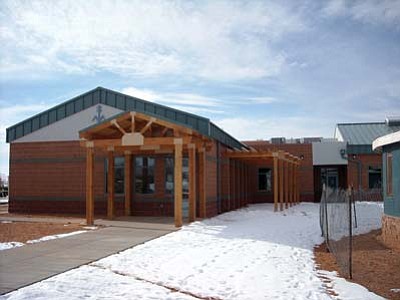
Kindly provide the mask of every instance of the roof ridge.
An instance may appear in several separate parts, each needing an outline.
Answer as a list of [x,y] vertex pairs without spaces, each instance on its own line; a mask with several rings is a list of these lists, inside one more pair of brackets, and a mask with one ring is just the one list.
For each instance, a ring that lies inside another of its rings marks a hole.
[[347,123],[338,123],[336,124],[337,126],[342,125],[361,125],[376,124],[387,124],[384,122],[380,122],[377,121],[373,122],[359,122],[349,123],[351,122]]

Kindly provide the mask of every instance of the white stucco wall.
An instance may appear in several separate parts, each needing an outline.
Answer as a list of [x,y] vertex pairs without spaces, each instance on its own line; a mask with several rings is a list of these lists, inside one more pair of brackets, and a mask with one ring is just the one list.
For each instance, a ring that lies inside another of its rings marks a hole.
[[316,142],[312,144],[313,156],[313,165],[347,165],[348,161],[341,156],[340,151],[342,149],[346,149],[346,142],[334,142],[330,141],[328,142]]
[[92,125],[96,124],[96,120],[94,118],[98,113],[96,108],[100,105],[101,109],[101,114],[105,120],[124,111],[103,104],[99,104],[88,108],[80,112],[58,121],[22,137],[13,141],[13,143],[26,142],[58,141],[64,141],[79,140],[79,131]]

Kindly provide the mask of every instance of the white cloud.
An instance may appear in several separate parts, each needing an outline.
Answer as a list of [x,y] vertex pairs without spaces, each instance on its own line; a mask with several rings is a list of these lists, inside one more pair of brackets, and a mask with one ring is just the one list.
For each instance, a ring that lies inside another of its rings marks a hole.
[[333,16],[349,16],[355,20],[361,21],[365,23],[380,24],[384,24],[400,28],[400,1],[396,0],[382,0],[378,1],[372,0],[357,0],[353,1],[345,0],[330,0],[323,10],[326,15]]
[[274,2],[257,2],[211,1],[198,3],[182,1],[89,1],[28,1],[24,2],[4,1],[0,9],[1,26],[0,31],[0,41],[2,45],[0,67],[3,77],[25,71],[32,71],[36,74],[53,72],[80,73],[108,71],[124,75],[142,75],[151,76],[163,74],[170,74],[221,80],[247,79],[273,76],[279,73],[286,62],[284,56],[271,45],[287,33],[304,30],[305,26],[303,20],[285,6]]

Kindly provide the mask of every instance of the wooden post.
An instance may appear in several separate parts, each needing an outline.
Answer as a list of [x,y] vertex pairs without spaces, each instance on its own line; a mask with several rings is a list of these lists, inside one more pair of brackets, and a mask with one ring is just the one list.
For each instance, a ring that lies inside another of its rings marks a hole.
[[206,156],[205,150],[204,148],[200,148],[198,152],[199,164],[199,214],[201,218],[205,218],[206,216],[206,174],[205,176],[206,170],[205,171],[206,165]]
[[242,206],[244,207],[246,204],[246,180],[245,169],[245,165],[242,161],[242,173],[241,171],[242,177]]
[[86,160],[86,217],[87,225],[93,225],[94,223],[94,186],[93,182],[94,176],[94,149],[93,144],[89,144],[90,142],[87,143]]
[[234,210],[236,209],[236,190],[237,188],[235,167],[236,165],[235,160],[231,160],[231,174],[232,178],[231,191],[231,209]]
[[125,158],[124,179],[124,184],[125,188],[124,189],[125,197],[124,208],[124,212],[125,216],[127,216],[131,215],[131,205],[132,185],[132,159],[131,152],[129,151],[125,151]]
[[278,177],[278,159],[275,155],[273,159],[274,163],[274,175],[273,179],[274,185],[274,211],[276,212],[278,209],[278,182],[279,178]]
[[279,188],[280,206],[280,211],[283,211],[284,191],[283,193],[284,187],[283,183],[284,171],[284,163],[282,160],[278,160],[279,170],[279,176],[278,174],[279,182]]
[[115,188],[115,180],[114,159],[114,152],[112,147],[108,151],[108,174],[107,178],[108,190],[107,214],[107,219],[113,219],[114,215],[114,208]]
[[289,195],[288,191],[289,187],[289,166],[287,161],[286,160],[284,164],[285,166],[285,173],[284,177],[285,185],[285,209],[288,209],[288,201]]
[[227,187],[228,195],[228,199],[226,207],[227,211],[230,211],[231,209],[231,201],[232,197],[231,188],[231,173],[232,175],[231,170],[231,161],[228,157],[228,162],[226,170],[227,170],[227,174],[226,175],[228,179],[227,181],[228,185]]
[[292,205],[293,195],[293,163],[291,162],[290,161],[288,166],[289,168],[289,207],[293,206]]
[[191,222],[195,221],[196,217],[196,153],[195,144],[189,144],[188,153],[189,151],[189,222]]
[[297,171],[297,165],[295,164],[293,164],[293,205],[296,205],[297,203],[297,173],[296,169]]
[[182,227],[182,139],[176,138],[174,142],[175,144],[175,148],[174,171],[174,211],[175,227]]

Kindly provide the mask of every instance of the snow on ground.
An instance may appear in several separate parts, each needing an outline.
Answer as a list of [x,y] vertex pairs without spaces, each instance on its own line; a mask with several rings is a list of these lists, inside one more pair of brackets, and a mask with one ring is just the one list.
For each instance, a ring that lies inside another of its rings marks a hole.
[[[256,205],[185,226],[181,230],[84,266],[21,289],[4,296],[5,299],[55,298],[60,299],[74,299],[110,297],[116,298],[167,299],[194,299],[190,294],[198,298],[231,299],[328,299],[335,298],[326,292],[326,285],[321,280],[313,259],[313,247],[323,241],[320,235],[319,218],[319,208],[317,204],[303,203],[282,212],[274,213],[272,205],[266,204]],[[361,299],[382,299],[363,287],[339,278],[331,273],[333,289],[339,294],[340,299],[352,299],[352,291]]]
[[18,242],[3,242],[5,243],[0,243],[0,251],[2,250],[6,250],[14,248],[23,246],[25,244]]
[[382,226],[381,222],[381,218],[383,213],[384,208],[383,206],[383,202],[356,202],[356,206],[355,215],[357,219],[357,227],[353,229],[353,233],[356,235],[367,233],[372,230],[378,229]]
[[45,236],[38,239],[33,240],[29,240],[25,243],[30,244],[46,241],[53,240],[55,239],[67,237],[83,233],[88,232],[85,230],[78,230],[80,231],[69,232],[71,233],[60,234]]
[[[70,236],[87,232],[86,230],[79,230],[81,231],[76,231],[68,233],[62,234],[53,235],[45,236],[41,238],[33,240],[29,240],[25,243],[27,244],[32,244],[47,241],[56,239],[60,238],[64,238]],[[24,243],[16,242],[7,242],[3,243],[0,243],[0,251],[3,250],[7,250],[13,248],[20,247],[25,245]]]
[[0,204],[7,204],[8,202],[8,197],[1,197],[0,200]]

